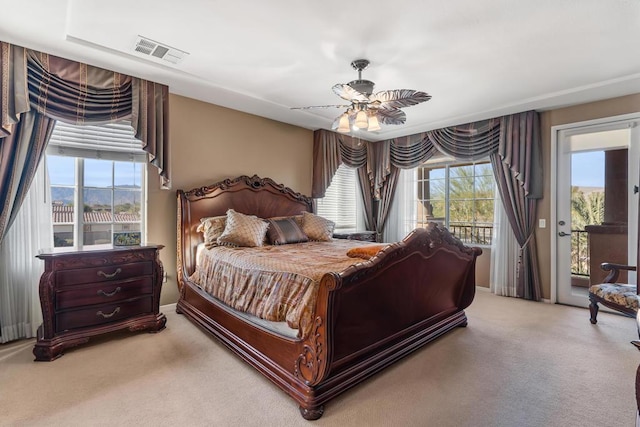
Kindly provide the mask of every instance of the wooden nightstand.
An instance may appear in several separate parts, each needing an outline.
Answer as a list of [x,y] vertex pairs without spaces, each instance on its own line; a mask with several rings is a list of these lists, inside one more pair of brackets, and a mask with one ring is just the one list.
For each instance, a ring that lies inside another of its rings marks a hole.
[[143,330],[157,332],[163,329],[166,323],[166,316],[159,312],[159,300],[163,277],[163,266],[158,257],[162,245],[115,247],[107,249],[76,251],[78,250],[43,253],[37,256],[45,262],[45,270],[40,280],[39,290],[43,319],[33,351],[36,361],[50,361],[62,355],[65,349],[85,343],[93,336],[127,328],[132,331]]
[[372,242],[376,242],[376,231],[361,231],[359,232],[345,232],[347,233],[335,232],[333,235],[334,238],[343,239],[356,240]]

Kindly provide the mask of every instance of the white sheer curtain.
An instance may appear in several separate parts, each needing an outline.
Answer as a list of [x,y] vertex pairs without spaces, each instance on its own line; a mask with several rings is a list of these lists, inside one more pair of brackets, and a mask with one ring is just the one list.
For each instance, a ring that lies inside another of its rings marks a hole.
[[46,162],[42,161],[16,219],[6,235],[0,249],[0,344],[17,339],[35,337],[42,320],[38,288],[40,276],[44,270],[44,262],[34,257],[40,249],[53,247],[52,219],[51,215],[50,192],[46,177]]
[[417,194],[416,169],[402,169],[398,178],[398,182],[393,200],[390,209],[388,218],[382,236],[383,242],[394,242],[402,240],[406,235],[416,227],[417,209]]
[[497,295],[516,297],[517,273],[519,250],[519,246],[512,229],[508,221],[508,218],[499,195],[496,190],[494,206],[494,221],[491,253],[490,276],[490,290]]

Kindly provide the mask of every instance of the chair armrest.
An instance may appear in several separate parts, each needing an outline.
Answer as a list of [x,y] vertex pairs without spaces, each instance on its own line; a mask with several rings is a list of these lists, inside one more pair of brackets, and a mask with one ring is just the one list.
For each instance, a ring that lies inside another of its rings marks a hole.
[[632,271],[636,271],[636,267],[634,266],[625,265],[612,263],[602,263],[600,267],[605,271],[611,271],[604,279],[604,283],[614,283],[617,281],[620,271],[621,270]]

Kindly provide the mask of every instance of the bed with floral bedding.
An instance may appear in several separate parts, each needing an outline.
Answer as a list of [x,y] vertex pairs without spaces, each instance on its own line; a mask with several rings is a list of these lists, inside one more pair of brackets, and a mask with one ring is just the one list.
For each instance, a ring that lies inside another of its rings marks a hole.
[[187,191],[178,190],[178,282],[180,293],[177,310],[220,341],[298,402],[302,417],[311,420],[321,417],[326,402],[406,355],[454,328],[468,324],[464,309],[472,302],[475,292],[475,261],[481,249],[465,247],[444,228],[434,223],[412,232],[400,242],[384,244],[332,239],[333,223],[312,213],[312,200],[268,178],[243,176]]

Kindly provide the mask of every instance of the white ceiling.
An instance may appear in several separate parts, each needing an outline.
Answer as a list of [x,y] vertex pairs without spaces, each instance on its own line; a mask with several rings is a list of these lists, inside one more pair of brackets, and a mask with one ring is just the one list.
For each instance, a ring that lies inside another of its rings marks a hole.
[[[413,89],[427,92],[433,97],[430,101],[403,109],[408,117],[405,125],[383,127],[381,131],[363,133],[362,138],[380,140],[530,109],[547,109],[640,92],[640,0],[322,0],[231,0],[127,0],[0,0],[0,40],[167,84],[170,92],[310,129],[329,128],[342,109],[293,110],[289,107],[345,103],[330,90],[335,83],[346,83],[358,77],[349,62],[359,58],[369,59],[371,64],[362,77],[376,82],[376,90]],[[133,51],[138,34],[189,53],[178,66],[148,58]]]

